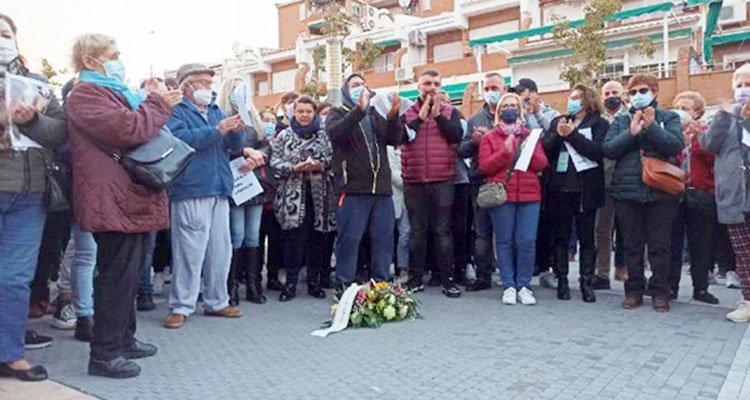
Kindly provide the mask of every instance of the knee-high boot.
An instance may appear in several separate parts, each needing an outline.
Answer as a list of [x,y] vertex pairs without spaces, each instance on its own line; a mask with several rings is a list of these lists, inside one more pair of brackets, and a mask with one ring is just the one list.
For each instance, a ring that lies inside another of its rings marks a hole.
[[247,257],[245,261],[246,270],[245,268],[246,300],[254,303],[261,304],[266,303],[266,298],[263,293],[261,281],[262,281],[261,268],[262,267],[259,252],[259,248],[254,247],[247,250]]
[[239,303],[239,284],[238,280],[240,257],[240,249],[236,249],[232,251],[232,256],[229,275],[227,281],[227,286],[229,298],[229,302],[230,306],[237,306]]

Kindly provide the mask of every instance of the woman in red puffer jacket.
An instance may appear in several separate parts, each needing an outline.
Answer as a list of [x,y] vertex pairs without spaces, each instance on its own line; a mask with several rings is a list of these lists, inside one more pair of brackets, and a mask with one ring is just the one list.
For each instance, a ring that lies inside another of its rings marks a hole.
[[[534,143],[527,141],[530,133],[524,126],[522,100],[516,94],[506,94],[501,98],[496,114],[496,128],[484,135],[479,150],[479,171],[486,177],[488,182],[504,183],[508,199],[503,205],[489,209],[495,237],[496,251],[504,288],[503,304],[516,305],[517,298],[524,305],[537,304],[530,287],[535,260],[537,226],[540,212],[541,192],[541,184],[537,174],[543,171],[547,165],[547,159],[538,138]],[[522,141],[524,146],[535,146],[527,169],[523,171],[514,171],[514,161]]]

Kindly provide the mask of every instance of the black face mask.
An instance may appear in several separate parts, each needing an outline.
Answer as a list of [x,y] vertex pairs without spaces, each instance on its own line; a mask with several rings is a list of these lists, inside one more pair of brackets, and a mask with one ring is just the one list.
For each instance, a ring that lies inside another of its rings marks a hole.
[[622,101],[620,97],[609,97],[611,98],[607,98],[604,102],[606,108],[611,111],[614,111],[620,108],[622,104]]

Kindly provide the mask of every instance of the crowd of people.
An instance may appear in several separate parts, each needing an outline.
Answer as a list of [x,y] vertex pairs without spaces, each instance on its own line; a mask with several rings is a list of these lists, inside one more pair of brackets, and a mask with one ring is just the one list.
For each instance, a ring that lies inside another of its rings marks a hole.
[[[742,289],[742,302],[727,318],[736,322],[750,321],[750,165],[750,64],[738,68],[731,83],[734,96],[707,124],[705,101],[699,92],[679,93],[670,108],[658,103],[659,81],[650,74],[633,75],[626,84],[609,80],[600,89],[578,84],[569,91],[566,108],[560,112],[541,101],[536,83],[527,77],[508,89],[499,73],[488,73],[479,85],[485,103],[474,115],[464,116],[441,88],[439,71],[424,71],[418,78],[419,97],[412,103],[394,93],[374,93],[362,75],[349,75],[341,89],[342,105],[326,104],[296,93],[285,94],[275,109],[257,110],[241,95],[248,90],[240,76],[214,82],[214,71],[201,64],[183,64],[173,80],[147,79],[137,91],[128,86],[115,39],[98,33],[79,36],[72,49],[72,65],[78,76],[63,88],[63,105],[53,97],[41,107],[18,102],[0,108],[0,126],[25,139],[23,146],[0,142],[0,361],[0,376],[32,381],[47,379],[47,371],[26,361],[23,350],[48,346],[52,339],[26,329],[27,321],[51,314],[53,327],[74,331],[75,338],[91,344],[88,374],[114,378],[136,377],[141,368],[131,360],[156,355],[157,347],[136,339],[136,311],[155,310],[153,296],[168,288],[168,312],[163,327],[181,329],[199,309],[208,317],[241,318],[241,284],[248,303],[264,304],[269,291],[277,291],[279,302],[294,300],[303,268],[309,296],[319,299],[338,296],[354,282],[405,280],[406,287],[416,293],[437,285],[448,298],[493,288],[492,275],[499,270],[502,304],[535,305],[532,277],[538,274],[541,285],[556,289],[558,300],[570,300],[569,262],[578,253],[580,298],[588,304],[596,301],[596,290],[611,289],[610,278],[625,282],[624,309],[637,309],[648,295],[656,312],[668,312],[678,293],[684,253],[688,253],[695,301],[718,304],[707,288],[715,272]],[[122,154],[153,139],[165,129],[195,150],[192,160],[167,190],[154,190],[136,182],[120,162]],[[17,28],[10,17],[0,14],[0,71],[37,79],[18,50]],[[254,174],[264,191],[241,205],[233,201],[234,180],[229,161],[242,158],[242,171]],[[50,208],[51,164],[71,173],[70,211]],[[49,279],[58,281],[59,293],[52,304]]]

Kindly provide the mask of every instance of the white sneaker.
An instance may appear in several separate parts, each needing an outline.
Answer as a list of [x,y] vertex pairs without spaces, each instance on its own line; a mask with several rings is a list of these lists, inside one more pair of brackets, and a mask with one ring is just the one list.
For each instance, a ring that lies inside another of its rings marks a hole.
[[734,271],[727,271],[726,276],[726,287],[728,288],[732,288],[737,289],[741,288],[741,285],[738,274]]
[[165,278],[164,273],[154,273],[152,280],[153,295],[163,295],[164,293]]
[[164,281],[164,283],[171,283],[172,279],[172,273],[168,271],[171,271],[171,267],[170,266],[166,266],[168,267],[165,267],[163,275]]
[[517,293],[515,288],[509,288],[504,290],[502,298],[502,303],[506,305],[516,305]]
[[471,282],[477,279],[476,273],[476,269],[474,265],[470,263],[467,263],[466,267],[465,278],[467,282]]
[[556,289],[558,284],[557,280],[554,274],[550,272],[545,272],[540,275],[539,279],[540,283],[540,286],[552,289]]
[[72,304],[65,304],[60,310],[53,315],[51,322],[51,326],[57,329],[64,330],[70,330],[75,329],[77,318],[74,308]]
[[534,305],[536,304],[536,300],[534,296],[532,291],[527,288],[523,287],[518,293],[518,300],[524,305]]
[[734,311],[731,312],[726,315],[727,319],[728,319],[734,322],[746,322],[750,321],[750,301],[741,300],[738,304],[738,308]]

